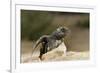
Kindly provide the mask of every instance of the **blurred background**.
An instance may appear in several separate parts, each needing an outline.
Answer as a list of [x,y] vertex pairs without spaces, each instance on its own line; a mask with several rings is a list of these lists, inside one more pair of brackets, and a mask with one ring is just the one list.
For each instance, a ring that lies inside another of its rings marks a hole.
[[37,40],[43,35],[48,35],[52,33],[54,31],[59,27],[63,26],[68,27],[71,31],[70,35],[66,37],[65,38],[64,43],[65,41],[66,46],[68,49],[68,51],[81,52],[86,52],[86,58],[89,58],[89,29],[90,25],[89,20],[89,13],[83,13],[79,12],[81,13],[71,12],[60,12],[46,11],[42,11],[26,10],[21,10],[21,55],[22,59],[26,57],[27,54],[27,57],[30,56],[31,50],[32,52],[33,43]]

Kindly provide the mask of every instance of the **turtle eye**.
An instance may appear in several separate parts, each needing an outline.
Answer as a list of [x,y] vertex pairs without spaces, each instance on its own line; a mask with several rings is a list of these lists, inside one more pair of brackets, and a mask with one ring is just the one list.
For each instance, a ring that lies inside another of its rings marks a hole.
[[65,29],[63,28],[60,30],[63,32],[65,32]]
[[64,32],[69,31],[67,29],[63,28],[62,27],[61,31]]

